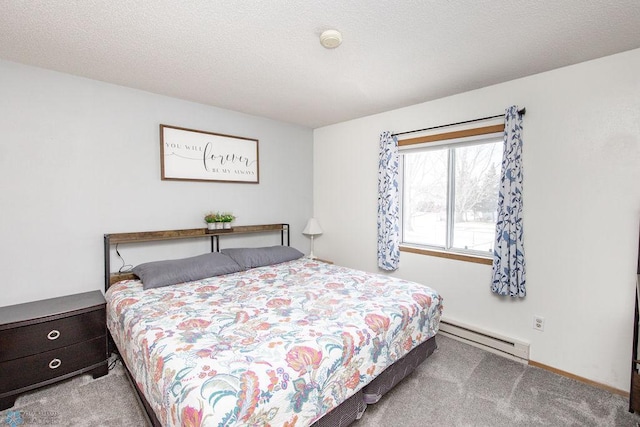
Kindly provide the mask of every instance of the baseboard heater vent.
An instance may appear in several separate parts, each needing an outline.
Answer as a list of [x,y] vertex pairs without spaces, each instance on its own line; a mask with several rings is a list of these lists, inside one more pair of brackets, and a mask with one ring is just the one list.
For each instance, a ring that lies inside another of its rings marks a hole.
[[457,322],[452,321],[447,319],[440,322],[439,333],[443,335],[466,343],[471,345],[517,361],[527,363],[529,359],[529,344],[524,342],[520,341],[474,327]]

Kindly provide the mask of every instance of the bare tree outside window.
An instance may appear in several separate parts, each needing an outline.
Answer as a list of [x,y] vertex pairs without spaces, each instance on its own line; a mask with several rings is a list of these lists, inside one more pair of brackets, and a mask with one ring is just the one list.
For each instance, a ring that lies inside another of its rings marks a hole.
[[492,252],[495,234],[495,220],[497,207],[499,176],[502,154],[502,145],[498,143],[492,143],[458,148],[453,149],[455,153],[455,192],[454,197],[455,203],[452,248],[459,249],[488,252]]
[[447,183],[447,175],[448,149],[434,150],[406,155],[404,167],[405,174],[404,185],[403,221],[404,233],[404,240],[408,242],[426,245],[440,246],[444,247],[446,240]]

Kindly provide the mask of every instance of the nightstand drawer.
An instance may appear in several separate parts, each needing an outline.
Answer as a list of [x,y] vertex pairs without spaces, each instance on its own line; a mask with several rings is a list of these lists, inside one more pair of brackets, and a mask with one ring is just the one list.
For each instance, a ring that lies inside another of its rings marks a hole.
[[0,362],[7,361],[44,352],[89,340],[106,334],[106,312],[104,307],[93,311],[66,317],[51,321],[46,321],[16,328],[3,330],[0,331]]
[[0,395],[4,393],[42,382],[71,373],[101,362],[106,362],[106,335],[89,341],[23,358],[0,363]]

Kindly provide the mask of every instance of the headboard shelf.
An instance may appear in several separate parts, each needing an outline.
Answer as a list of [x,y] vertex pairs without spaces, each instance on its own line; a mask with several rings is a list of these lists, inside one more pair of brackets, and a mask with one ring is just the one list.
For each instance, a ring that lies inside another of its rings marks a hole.
[[104,234],[105,287],[105,291],[112,284],[120,280],[124,280],[135,276],[131,273],[124,272],[116,273],[111,273],[110,268],[110,249],[112,245],[121,244],[186,239],[190,239],[207,237],[211,239],[211,252],[219,251],[219,236],[259,233],[279,232],[281,236],[281,245],[285,245],[285,232],[286,234],[286,245],[290,246],[290,241],[289,224],[283,223],[278,224],[269,224],[236,226],[231,229],[209,230],[205,228],[152,231]]
[[234,234],[241,234],[265,232],[277,231],[288,232],[288,224],[268,224],[264,225],[255,225],[237,226],[231,229],[221,230],[209,230],[205,228],[155,231],[135,232],[105,234],[105,239],[109,239],[110,244],[129,243],[170,240],[216,236]]

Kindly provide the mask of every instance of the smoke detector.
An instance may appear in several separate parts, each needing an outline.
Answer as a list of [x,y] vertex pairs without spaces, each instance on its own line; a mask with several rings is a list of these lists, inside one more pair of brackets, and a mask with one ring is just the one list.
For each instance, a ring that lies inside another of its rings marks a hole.
[[325,30],[320,36],[320,42],[322,46],[328,49],[332,49],[337,47],[341,44],[342,40],[342,36],[340,32],[336,30]]

